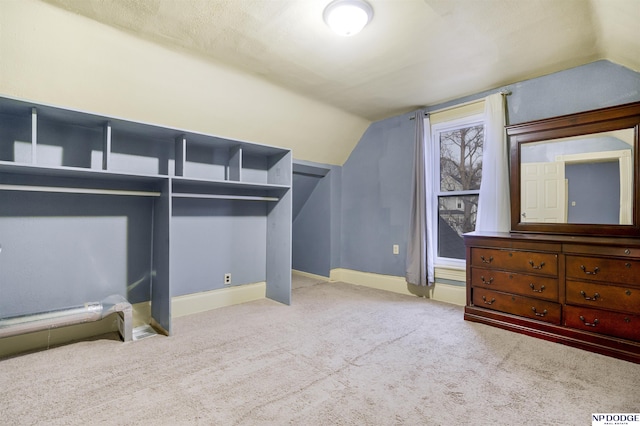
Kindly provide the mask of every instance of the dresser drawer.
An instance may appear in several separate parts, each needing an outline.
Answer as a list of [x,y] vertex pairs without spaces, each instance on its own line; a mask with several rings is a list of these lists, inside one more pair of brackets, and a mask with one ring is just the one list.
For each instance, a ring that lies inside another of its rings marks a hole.
[[473,304],[477,306],[517,315],[555,324],[560,324],[561,308],[560,304],[522,296],[476,288],[473,291]]
[[640,316],[581,307],[569,306],[565,306],[564,325],[570,327],[622,338],[640,341]]
[[632,284],[640,287],[640,261],[636,260],[579,256],[567,255],[566,258],[566,275],[568,279],[572,279],[605,282],[612,284]]
[[558,301],[558,282],[557,278],[548,277],[480,268],[472,268],[471,277],[471,286],[512,293],[555,301]]
[[471,248],[471,258],[472,266],[484,267],[494,269],[499,269],[517,272],[533,273],[553,276],[557,276],[558,272],[558,254],[523,251],[490,249],[486,248]]
[[640,314],[640,289],[632,287],[628,287],[600,284],[591,282],[573,281],[566,280],[566,303],[571,304],[606,309],[617,310],[636,314]]

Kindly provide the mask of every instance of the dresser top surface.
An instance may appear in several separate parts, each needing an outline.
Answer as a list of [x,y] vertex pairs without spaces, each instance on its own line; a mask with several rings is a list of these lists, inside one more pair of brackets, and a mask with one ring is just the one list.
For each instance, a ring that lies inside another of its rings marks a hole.
[[518,241],[536,243],[582,244],[593,245],[622,246],[631,247],[640,247],[640,238],[619,237],[586,236],[525,233],[495,232],[471,232],[464,234],[464,239],[467,244],[488,238],[506,241]]

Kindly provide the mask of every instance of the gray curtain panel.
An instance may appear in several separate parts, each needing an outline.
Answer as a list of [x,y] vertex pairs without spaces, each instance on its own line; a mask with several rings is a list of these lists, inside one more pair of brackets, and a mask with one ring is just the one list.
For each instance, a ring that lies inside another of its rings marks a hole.
[[411,215],[406,262],[406,280],[409,285],[418,286],[426,286],[430,285],[427,268],[427,217],[425,163],[425,136],[424,111],[417,111],[415,115],[414,161],[413,169]]

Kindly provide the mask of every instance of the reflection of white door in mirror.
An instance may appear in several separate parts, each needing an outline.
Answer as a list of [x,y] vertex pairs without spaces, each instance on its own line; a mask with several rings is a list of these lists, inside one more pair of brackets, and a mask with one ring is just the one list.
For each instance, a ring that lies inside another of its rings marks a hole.
[[567,223],[567,207],[564,162],[543,162],[541,163],[521,163],[521,222],[542,223]]

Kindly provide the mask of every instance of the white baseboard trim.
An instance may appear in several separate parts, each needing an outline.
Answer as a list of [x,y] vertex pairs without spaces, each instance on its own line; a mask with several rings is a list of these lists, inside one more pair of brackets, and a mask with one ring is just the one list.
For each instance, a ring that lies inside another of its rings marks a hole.
[[465,306],[466,302],[466,287],[461,286],[457,286],[446,284],[438,283],[436,277],[436,283],[430,291],[430,297],[431,299],[453,304],[460,306]]
[[171,306],[172,318],[176,318],[219,308],[266,298],[266,282],[260,282],[251,284],[236,286],[203,292],[173,297],[171,301]]
[[393,276],[364,272],[341,268],[331,269],[330,280],[344,282],[397,293],[408,295],[413,295],[408,291],[406,282],[404,277]]
[[[358,271],[341,268],[331,270],[330,280],[343,282],[407,295],[412,295],[407,288],[407,284],[404,277],[392,276]],[[439,283],[436,277],[436,283],[429,291],[429,298],[435,300],[462,306],[466,304],[466,288],[463,286],[457,286]]]
[[302,271],[296,270],[292,270],[292,274],[314,279],[325,281],[329,281],[330,277],[314,274]]

